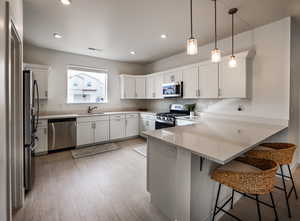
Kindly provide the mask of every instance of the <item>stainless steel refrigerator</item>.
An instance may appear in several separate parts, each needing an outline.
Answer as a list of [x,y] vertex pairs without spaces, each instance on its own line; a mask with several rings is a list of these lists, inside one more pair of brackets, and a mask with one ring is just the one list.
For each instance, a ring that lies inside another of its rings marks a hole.
[[34,155],[34,151],[38,137],[36,135],[38,125],[39,117],[39,94],[37,81],[33,79],[33,75],[32,71],[28,70],[23,71],[24,92],[23,90],[24,98],[24,156],[24,181],[25,191],[29,191],[32,189],[34,181],[34,161],[33,157]]

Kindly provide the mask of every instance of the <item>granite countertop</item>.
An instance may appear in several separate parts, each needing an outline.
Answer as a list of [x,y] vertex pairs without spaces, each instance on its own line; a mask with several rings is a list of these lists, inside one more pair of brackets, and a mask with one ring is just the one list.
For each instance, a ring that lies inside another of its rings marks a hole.
[[285,125],[273,125],[261,123],[242,121],[221,119],[209,118],[203,118],[196,124],[185,126],[180,126],[164,129],[144,132],[144,135],[155,138],[167,143],[189,150],[195,154],[220,164],[225,164],[246,152],[266,139],[288,127]]
[[108,112],[95,112],[90,114],[86,113],[50,113],[52,114],[47,113],[41,114],[40,117],[41,120],[46,119],[52,119],[69,118],[88,117],[98,116],[102,116],[119,114],[123,114],[142,113],[146,113],[155,115],[156,114],[155,112],[139,111],[112,111]]

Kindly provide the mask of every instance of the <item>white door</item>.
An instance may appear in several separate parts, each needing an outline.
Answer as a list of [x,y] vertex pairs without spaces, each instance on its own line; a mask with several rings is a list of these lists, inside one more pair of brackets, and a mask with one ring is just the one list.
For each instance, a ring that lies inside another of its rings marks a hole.
[[187,68],[183,70],[183,98],[196,98],[199,96],[198,91],[198,65],[196,65]]
[[93,126],[92,122],[83,122],[81,123],[77,123],[77,146],[93,143],[94,143],[94,130],[92,126]]
[[48,150],[48,132],[46,127],[38,127],[37,131],[37,135],[38,139],[36,145],[35,153],[38,154],[46,153]]
[[152,99],[156,97],[155,94],[156,90],[155,92],[155,77],[156,76],[152,75],[147,77],[146,90],[147,94],[146,92],[147,98],[152,98]]
[[199,64],[199,92],[198,96],[201,98],[218,98],[218,91],[219,87],[218,76],[218,64],[215,64],[210,62],[204,62]]
[[233,68],[228,67],[228,59],[224,59],[220,64],[219,77],[220,97],[223,98],[245,98],[247,97],[246,88],[246,60],[243,58],[237,58],[237,67]]
[[138,114],[134,114],[136,115],[130,115],[126,117],[126,137],[137,136],[139,133],[139,118]]
[[33,74],[34,79],[37,81],[39,89],[39,98],[42,99],[47,99],[48,97],[48,77],[49,71],[47,70],[40,69],[36,69],[32,68]]
[[136,91],[136,98],[145,98],[146,96],[146,77],[136,77],[135,81]]
[[164,75],[164,83],[180,82],[182,81],[182,71],[180,70],[173,70],[169,72],[165,72]]
[[107,120],[101,120],[103,121],[98,121],[94,122],[94,142],[96,143],[106,141],[110,140],[109,139],[109,121]]
[[135,77],[133,76],[127,76],[123,75],[125,76],[121,76],[121,93],[122,91],[121,97],[127,99],[131,98],[135,98],[136,97],[135,82]]
[[155,91],[155,98],[159,99],[163,98],[162,87],[162,85],[164,81],[163,77],[164,79],[164,77],[162,73],[155,75],[154,89]]
[[112,119],[110,119],[110,138],[111,140],[116,139],[124,138],[125,136],[125,118],[118,117],[120,118],[115,117]]

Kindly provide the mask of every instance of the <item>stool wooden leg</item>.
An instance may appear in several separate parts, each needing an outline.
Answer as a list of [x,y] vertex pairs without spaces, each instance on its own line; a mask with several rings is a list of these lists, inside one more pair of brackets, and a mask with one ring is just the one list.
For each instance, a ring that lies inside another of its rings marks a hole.
[[261,221],[261,213],[260,209],[259,200],[258,194],[255,195],[256,197],[257,211],[258,213],[259,221]]
[[288,209],[288,215],[291,219],[291,212],[290,208],[289,203],[288,195],[286,187],[284,174],[283,171],[282,165],[280,165],[280,167],[282,179],[284,190],[286,200],[286,204]]
[[291,170],[289,165],[287,165],[288,167],[290,178],[292,182],[293,187],[292,187],[294,191],[296,199],[298,199],[298,196],[294,182],[293,176],[292,175]]
[[270,192],[270,196],[273,208],[276,219],[274,220],[277,221],[279,220],[278,217],[276,206],[274,202],[274,200],[272,192]]
[[231,203],[231,209],[233,209],[234,197],[234,192],[235,192],[233,188],[232,190]]
[[220,182],[218,189],[217,197],[216,200],[214,209],[212,221],[214,221],[215,220],[216,212],[218,204],[219,197],[220,193],[221,187],[222,184]]

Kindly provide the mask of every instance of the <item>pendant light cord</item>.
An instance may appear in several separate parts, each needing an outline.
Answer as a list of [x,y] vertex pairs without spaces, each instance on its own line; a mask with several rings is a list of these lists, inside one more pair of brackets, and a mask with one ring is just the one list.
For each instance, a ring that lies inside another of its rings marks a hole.
[[215,4],[214,2],[215,17],[215,48],[217,48],[217,2],[216,1],[218,0],[214,0]]
[[232,56],[234,56],[234,14],[232,14]]
[[190,17],[191,23],[190,21],[191,27],[191,38],[195,38],[193,36],[193,11],[192,10],[193,4],[192,0],[190,0]]

